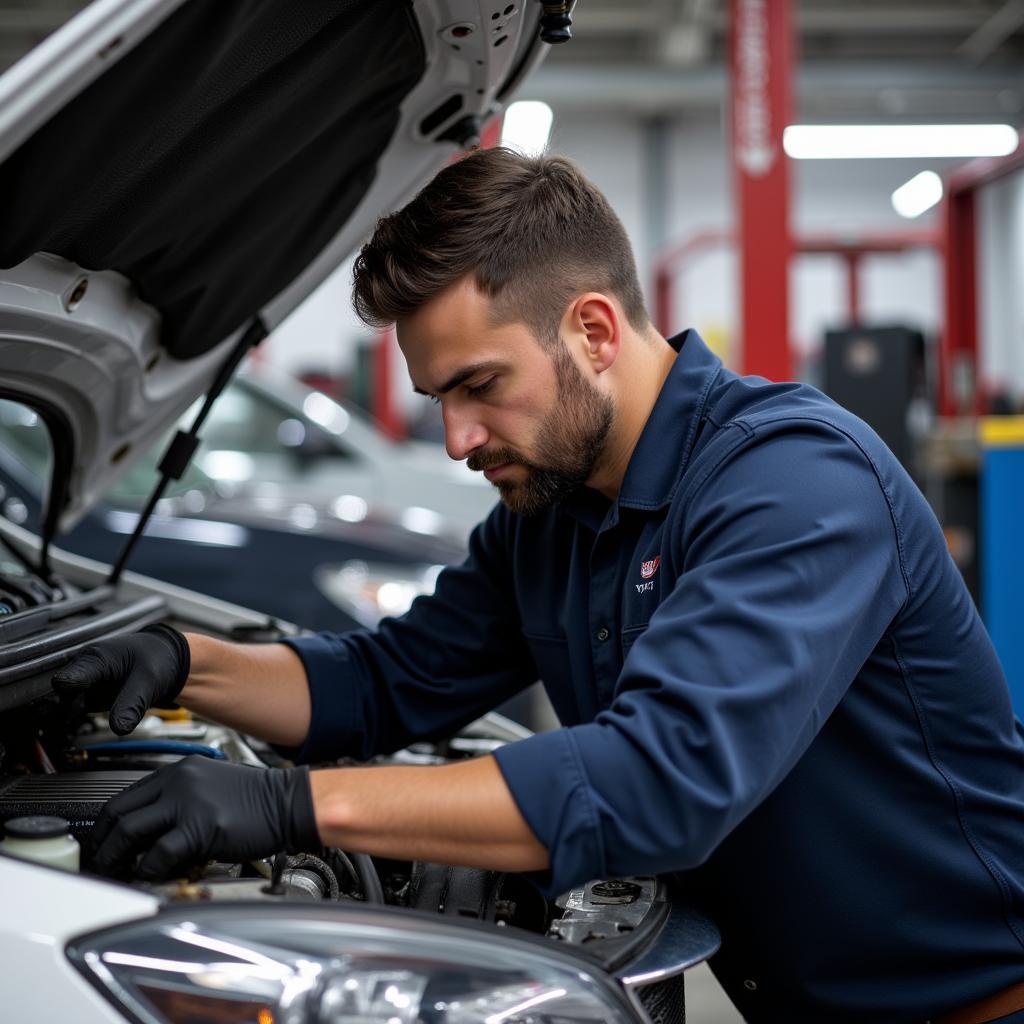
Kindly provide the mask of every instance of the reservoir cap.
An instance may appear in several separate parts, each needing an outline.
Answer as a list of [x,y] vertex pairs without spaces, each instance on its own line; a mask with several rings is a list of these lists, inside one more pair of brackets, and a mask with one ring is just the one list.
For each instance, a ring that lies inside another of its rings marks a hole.
[[70,823],[62,817],[37,815],[19,817],[6,821],[3,825],[7,838],[36,839],[44,839],[62,836],[70,833]]

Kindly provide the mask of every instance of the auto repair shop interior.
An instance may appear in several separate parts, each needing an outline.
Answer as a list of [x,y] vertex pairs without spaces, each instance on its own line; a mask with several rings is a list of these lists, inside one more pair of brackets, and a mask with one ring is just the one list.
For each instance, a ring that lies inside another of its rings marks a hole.
[[[925,500],[1003,671],[1014,715],[1024,715],[1024,633],[1020,621],[1024,550],[1024,4],[1019,0],[510,0],[271,4],[266,0],[0,0],[0,755],[0,890],[16,909],[0,916],[0,1019],[104,1021],[402,1022],[683,1021],[705,1024],[758,1020],[1024,1021],[1024,997],[998,972],[919,1012],[906,1000],[777,1017],[770,972],[727,967],[731,921],[688,899],[661,868],[575,882],[555,899],[511,871],[479,870],[329,844],[241,857],[211,855],[166,881],[91,870],[87,836],[109,798],[186,756],[291,771],[299,747],[163,700],[126,737],[108,725],[105,708],[75,705],[50,679],[88,645],[168,622],[174,629],[257,645],[317,632],[373,631],[439,587],[497,503],[510,465],[476,464],[452,438],[460,387],[429,386],[394,326],[366,326],[351,305],[355,258],[382,216],[401,208],[441,170],[499,145],[526,156],[567,156],[606,197],[630,241],[649,322],[665,340],[691,328],[728,373],[809,385],[868,425]],[[533,684],[464,715],[436,716],[401,749],[337,757],[331,765],[459,765],[570,725],[544,673],[559,637],[535,635]],[[660,586],[671,558],[652,549],[638,565],[637,594]],[[643,642],[626,621],[619,660],[637,666]],[[824,982],[808,999],[843,999]],[[1014,968],[1024,987],[1020,930]]]

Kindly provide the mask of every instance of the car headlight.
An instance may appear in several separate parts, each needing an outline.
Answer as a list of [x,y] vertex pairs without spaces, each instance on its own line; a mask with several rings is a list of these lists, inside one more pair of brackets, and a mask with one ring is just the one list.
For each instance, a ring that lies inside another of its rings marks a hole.
[[633,1024],[643,1019],[621,990],[607,979],[539,939],[522,938],[386,910],[342,912],[333,907],[274,908],[221,905],[174,909],[154,918],[94,934],[67,946],[69,957],[92,983],[132,1018],[150,1024],[463,1024]]
[[364,626],[372,629],[384,616],[398,616],[407,611],[416,597],[433,592],[438,576],[444,567],[439,565],[404,568],[399,566],[352,560],[337,566],[322,566],[314,574],[314,583],[326,597]]

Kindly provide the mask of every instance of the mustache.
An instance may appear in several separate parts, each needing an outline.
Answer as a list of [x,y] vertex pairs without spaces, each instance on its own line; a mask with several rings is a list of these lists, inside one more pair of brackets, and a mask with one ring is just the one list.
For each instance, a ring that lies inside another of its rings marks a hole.
[[501,448],[491,451],[475,452],[468,457],[466,461],[467,466],[470,470],[479,472],[506,464],[512,464],[529,465],[517,452],[510,448]]

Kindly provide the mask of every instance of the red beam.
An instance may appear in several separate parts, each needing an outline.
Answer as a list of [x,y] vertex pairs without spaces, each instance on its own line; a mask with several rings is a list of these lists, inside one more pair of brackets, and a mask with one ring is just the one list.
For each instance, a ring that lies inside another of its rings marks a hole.
[[[859,312],[859,287],[850,264],[860,262],[864,256],[880,253],[899,253],[918,248],[941,248],[942,234],[927,230],[904,230],[852,235],[809,234],[795,237],[792,241],[793,250],[802,254],[820,254],[839,255],[848,261],[848,295],[851,320],[856,322]],[[655,261],[655,323],[665,334],[685,325],[676,320],[681,315],[675,304],[676,283],[690,261],[703,251],[716,247],[732,245],[737,240],[730,230],[702,230],[665,250]]]
[[684,265],[702,250],[734,242],[733,232],[724,230],[709,230],[699,232],[667,250],[655,262],[655,324],[668,337],[686,325],[675,322],[674,298],[676,277]]
[[1022,140],[1015,151],[1003,157],[984,157],[974,159],[956,169],[946,177],[944,187],[947,195],[952,195],[967,191],[972,191],[999,178],[1024,168],[1024,140]]
[[789,228],[789,167],[782,145],[783,130],[790,120],[793,48],[790,0],[730,0],[730,39],[732,154],[736,185],[738,234],[740,247],[740,362],[743,372],[756,373],[775,380],[788,380],[792,377],[789,332],[788,271],[791,252]]
[[850,235],[810,234],[798,237],[795,242],[795,247],[801,254],[818,253],[837,254],[860,257],[867,254],[888,253],[899,253],[918,248],[938,247],[941,240],[941,235],[933,230],[908,230],[875,232]]

